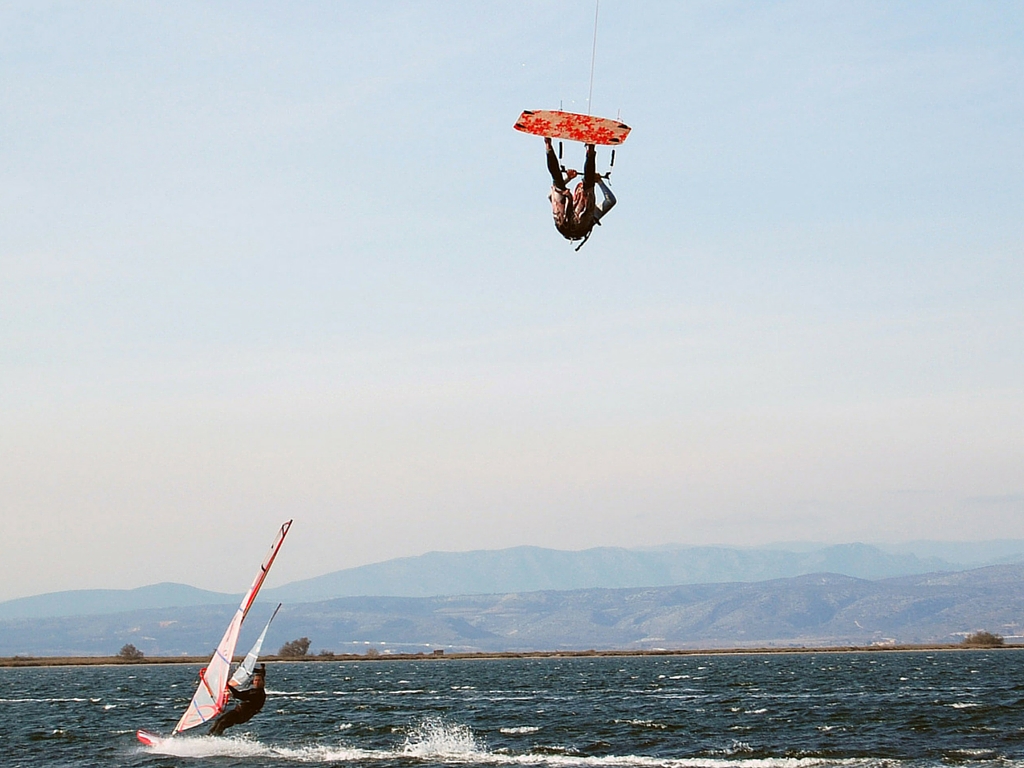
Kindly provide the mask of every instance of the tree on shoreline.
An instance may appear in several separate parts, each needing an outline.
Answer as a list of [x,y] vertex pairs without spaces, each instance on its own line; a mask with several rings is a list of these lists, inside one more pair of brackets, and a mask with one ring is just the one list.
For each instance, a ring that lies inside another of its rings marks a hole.
[[303,637],[285,643],[279,650],[278,655],[282,657],[293,658],[298,658],[307,656],[311,642],[308,637]]
[[144,657],[144,653],[138,649],[132,644],[128,643],[123,646],[118,653],[118,657],[127,661],[141,661]]
[[976,647],[999,647],[1004,645],[1004,637],[982,630],[969,635],[962,640],[961,644],[965,646]]

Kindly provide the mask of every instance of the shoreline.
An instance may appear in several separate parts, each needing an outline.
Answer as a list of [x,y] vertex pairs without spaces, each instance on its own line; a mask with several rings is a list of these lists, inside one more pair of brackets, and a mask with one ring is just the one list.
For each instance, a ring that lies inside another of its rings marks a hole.
[[[292,657],[269,655],[261,657],[261,661],[272,663],[314,662],[318,663],[349,662],[426,661],[570,658],[703,656],[722,655],[760,655],[917,652],[1010,650],[1021,650],[1024,646],[1014,645],[989,646],[954,644],[907,644],[903,645],[868,646],[772,647],[657,650],[608,650],[558,651],[423,653],[405,654],[323,654]],[[118,656],[81,656],[45,657],[16,656],[12,657],[0,657],[0,668],[74,666],[132,666],[178,664],[187,665],[206,664],[210,658],[205,656],[144,657],[140,659],[125,659]],[[234,661],[239,662],[245,657],[237,656]]]

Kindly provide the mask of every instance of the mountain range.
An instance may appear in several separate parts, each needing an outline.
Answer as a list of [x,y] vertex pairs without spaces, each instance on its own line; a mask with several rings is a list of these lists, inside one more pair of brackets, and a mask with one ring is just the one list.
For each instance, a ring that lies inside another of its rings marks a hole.
[[[836,574],[812,574],[767,581],[609,589],[602,588],[479,595],[420,597],[348,597],[316,602],[285,604],[268,635],[266,648],[273,649],[288,640],[303,636],[312,639],[314,649],[342,653],[388,652],[573,650],[852,645],[957,642],[966,634],[983,628],[1019,642],[1024,618],[1024,564],[1015,564],[962,571],[867,580]],[[156,608],[90,616],[0,620],[0,656],[108,655],[130,642],[149,656],[210,654],[235,608],[231,604]],[[241,648],[251,642],[273,607],[265,603],[256,605],[243,633]]]
[[[608,547],[571,552],[526,546],[505,549],[464,552],[435,552],[352,568],[264,590],[263,599],[288,603],[324,601],[344,597],[432,597],[601,588],[612,589],[759,581],[819,573],[831,573],[862,579],[876,579],[943,571],[956,571],[987,564],[1024,561],[1024,540],[968,543],[920,542],[890,547],[863,544],[803,545],[755,548],[669,546],[642,550]],[[0,603],[0,619],[99,615],[134,610],[226,604],[236,601],[238,594],[206,591],[183,584],[163,583],[127,590],[73,590],[21,598]]]

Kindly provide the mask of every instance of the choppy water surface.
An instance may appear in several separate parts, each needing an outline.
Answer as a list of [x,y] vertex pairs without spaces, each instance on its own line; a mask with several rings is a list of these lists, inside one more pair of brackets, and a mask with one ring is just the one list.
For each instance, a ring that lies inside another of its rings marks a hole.
[[0,669],[0,764],[7,766],[283,766],[309,763],[412,768],[440,765],[665,768],[810,768],[833,766],[960,766],[1024,768],[1024,651],[891,653],[494,660],[396,661],[270,664],[267,705],[260,715],[225,738],[177,737],[162,749],[142,748],[133,737],[136,727],[169,733],[192,693],[196,667],[162,666]]

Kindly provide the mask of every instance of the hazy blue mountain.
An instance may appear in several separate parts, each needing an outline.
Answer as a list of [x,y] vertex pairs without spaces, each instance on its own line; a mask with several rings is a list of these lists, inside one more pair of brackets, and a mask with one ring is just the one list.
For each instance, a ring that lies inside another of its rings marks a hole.
[[973,568],[988,565],[1024,562],[1024,540],[996,540],[972,542],[923,541],[904,542],[896,545],[878,545],[883,551],[894,554],[911,554],[921,558],[938,558],[965,568]]
[[[1024,607],[1024,564],[957,572],[908,576],[873,581],[834,574],[816,574],[752,583],[701,584],[625,589],[594,589],[448,597],[349,597],[314,603],[286,604],[272,627],[265,647],[272,652],[292,638],[311,637],[314,651],[362,652],[371,647],[383,652],[415,652],[442,648],[454,651],[628,649],[813,645],[820,646],[898,642],[958,642],[964,634],[982,629],[1020,638]],[[0,621],[0,655],[112,654],[129,641],[149,655],[210,654],[235,609],[230,605],[155,609],[111,615]],[[272,610],[272,604],[256,605],[239,644],[244,648],[253,640]]]
[[[572,552],[525,546],[501,550],[461,552],[435,552],[343,570],[263,591],[264,599],[294,603],[354,596],[418,597],[597,588],[625,588],[732,582],[751,582],[818,572],[827,572],[868,579],[964,568],[960,564],[927,554],[927,544],[935,544],[935,551],[975,557],[987,552],[995,556],[989,563],[1018,551],[1012,542],[1000,548],[991,542],[953,550],[938,543],[919,542],[915,551],[886,551],[878,546],[859,544],[781,548],[678,547],[670,546],[640,550],[609,547]],[[0,603],[0,618],[92,615],[136,609],[233,603],[238,596],[206,591],[178,584],[159,584],[130,590],[86,590],[52,593]]]
[[660,548],[653,551],[606,547],[577,551],[565,551],[526,546],[507,549],[464,552],[436,552],[343,570],[269,590],[264,594],[270,599],[287,602],[322,600],[348,596],[390,596],[417,597],[575,589],[665,586],[683,584],[756,581],[819,572],[830,572],[869,579],[953,569],[957,566],[937,558],[922,558],[915,555],[887,553],[872,545],[847,544],[822,547],[808,552],[717,547]]
[[52,616],[75,616],[105,614],[141,609],[228,603],[235,599],[232,595],[204,590],[177,583],[160,583],[128,590],[78,590],[50,593],[7,601],[0,604],[0,619],[19,618],[38,618]]

